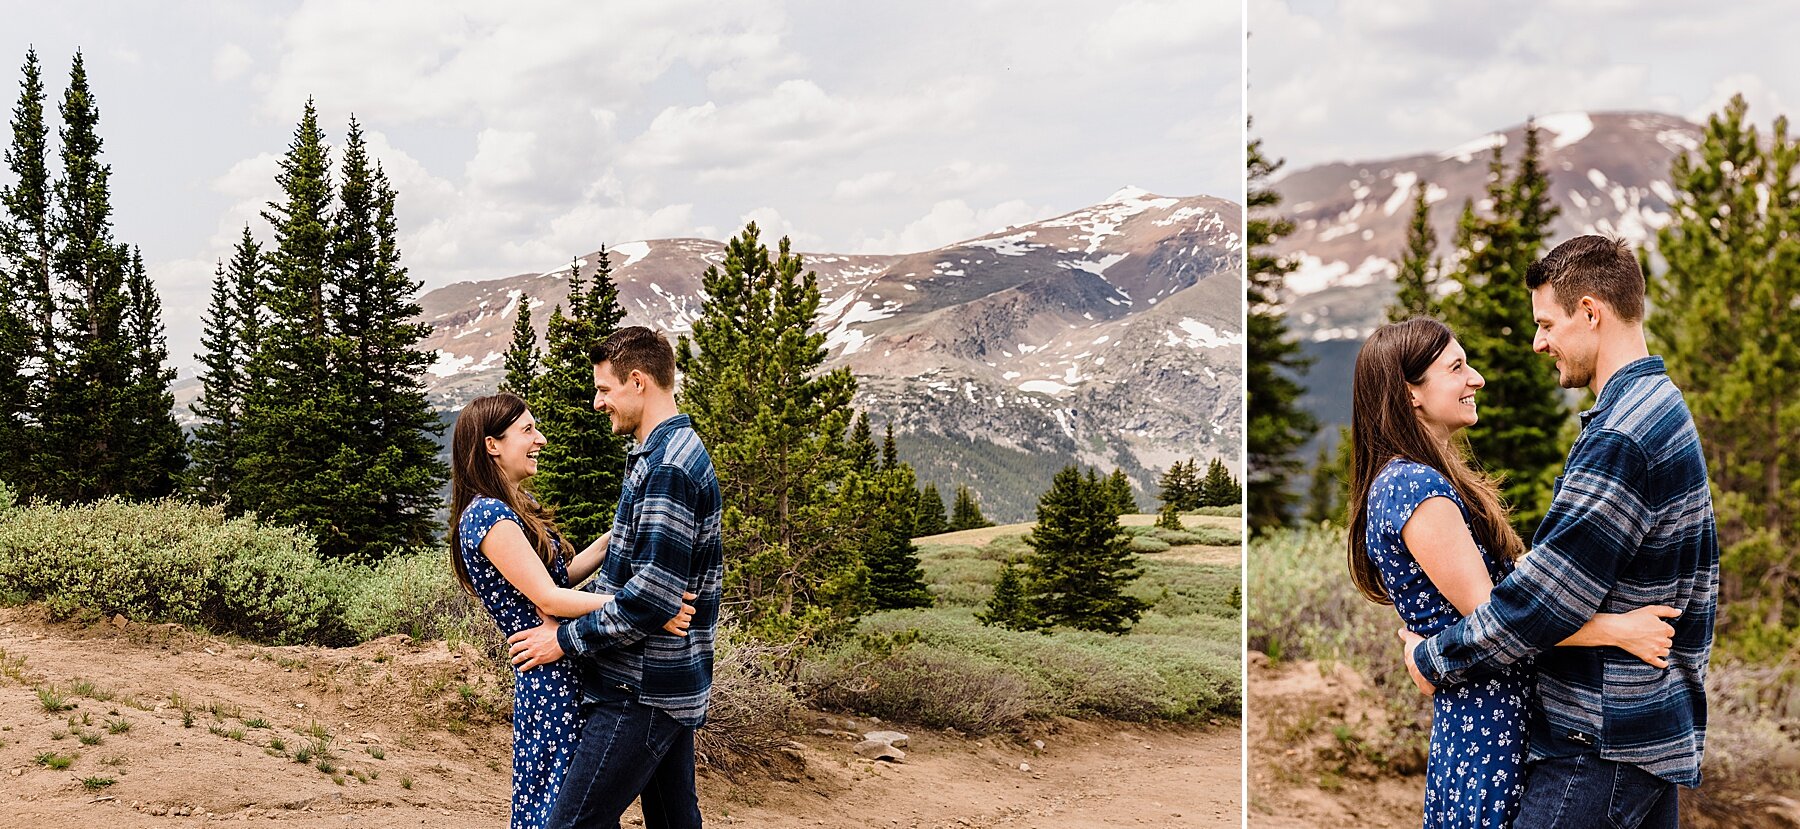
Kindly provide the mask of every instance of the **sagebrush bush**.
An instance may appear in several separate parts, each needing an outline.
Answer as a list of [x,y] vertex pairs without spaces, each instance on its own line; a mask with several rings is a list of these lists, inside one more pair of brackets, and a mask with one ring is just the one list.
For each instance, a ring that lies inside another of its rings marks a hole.
[[1133,721],[1194,721],[1238,711],[1239,676],[1234,631],[1224,631],[1217,646],[1199,647],[1191,636],[1120,636],[1076,631],[1018,632],[980,625],[966,609],[935,609],[882,612],[865,619],[858,631],[879,637],[916,632],[917,641],[887,653],[870,650],[863,640],[845,643],[807,663],[806,688],[820,703],[928,725],[950,726],[977,733],[1014,727],[1027,720],[1058,715],[1095,715]]
[[1221,517],[1242,517],[1242,507],[1239,503],[1234,505],[1202,507],[1192,511],[1192,514]]
[[170,501],[131,503],[109,499],[88,505],[33,505],[0,513],[0,580],[23,599],[44,601],[54,612],[120,613],[139,620],[173,622],[275,643],[347,644],[355,639],[344,619],[345,598],[356,577],[352,567],[320,561],[311,538],[295,530],[262,526],[248,518],[226,519],[221,509]]
[[1165,541],[1150,535],[1142,535],[1131,538],[1129,546],[1130,550],[1137,553],[1156,553],[1165,552],[1171,549],[1171,545]]
[[732,775],[754,765],[786,745],[800,718],[801,704],[790,680],[785,680],[779,667],[785,660],[787,651],[747,639],[727,624],[721,624],[716,641],[713,681],[706,727],[695,733],[697,757],[710,768]]

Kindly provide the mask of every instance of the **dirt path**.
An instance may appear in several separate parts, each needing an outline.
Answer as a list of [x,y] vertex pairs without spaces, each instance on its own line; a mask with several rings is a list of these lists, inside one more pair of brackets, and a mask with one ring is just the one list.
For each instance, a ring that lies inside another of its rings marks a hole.
[[[8,825],[47,829],[161,827],[220,820],[368,827],[503,827],[509,792],[509,732],[494,703],[501,692],[471,650],[393,637],[346,649],[262,647],[197,636],[173,627],[104,624],[85,628],[44,621],[34,609],[0,609],[0,807]],[[977,741],[950,733],[900,727],[913,737],[902,765],[857,759],[847,738],[810,733],[792,746],[806,768],[781,780],[738,782],[703,775],[702,801],[710,823],[767,827],[1234,827],[1239,825],[1239,737],[1235,724],[1201,731],[1065,721],[1045,724],[1035,733]],[[815,727],[870,731],[877,723],[817,713]]]

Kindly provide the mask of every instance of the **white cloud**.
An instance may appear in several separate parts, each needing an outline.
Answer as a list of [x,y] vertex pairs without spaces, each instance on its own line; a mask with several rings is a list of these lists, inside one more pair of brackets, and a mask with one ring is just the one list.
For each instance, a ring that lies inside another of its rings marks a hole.
[[899,232],[889,231],[878,236],[865,238],[857,247],[857,253],[874,254],[908,253],[929,250],[956,242],[980,237],[1012,225],[1034,221],[1050,216],[1054,211],[1048,207],[1031,205],[1022,200],[1009,200],[981,210],[973,208],[960,198],[935,203],[926,215],[908,224]]
[[244,76],[254,64],[254,60],[248,51],[234,43],[227,43],[216,50],[212,63],[212,79],[219,82],[229,82]]
[[721,106],[711,101],[695,106],[665,108],[625,152],[626,162],[649,167],[682,167],[695,171],[701,180],[738,180],[787,171],[850,153],[902,132],[920,129],[957,130],[958,119],[971,113],[984,96],[984,82],[952,78],[935,88],[883,99],[834,96],[809,79],[784,81],[766,94]]

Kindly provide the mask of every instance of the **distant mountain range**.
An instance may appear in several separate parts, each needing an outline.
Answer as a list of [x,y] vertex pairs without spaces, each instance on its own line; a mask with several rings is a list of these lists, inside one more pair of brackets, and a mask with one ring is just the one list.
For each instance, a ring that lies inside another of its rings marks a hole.
[[[870,412],[877,430],[892,422],[901,456],[948,497],[958,483],[976,489],[990,518],[1006,521],[1027,519],[1056,469],[1068,463],[1124,468],[1140,488],[1139,503],[1153,506],[1155,475],[1177,460],[1221,458],[1238,471],[1243,433],[1242,210],[1237,203],[1204,196],[1174,198],[1127,187],[1092,207],[921,253],[894,255],[803,254],[806,268],[816,272],[824,299],[818,328],[828,334],[829,368],[848,366],[860,380],[856,406]],[[448,417],[498,384],[519,306],[528,304],[541,342],[552,306],[567,304],[569,265],[543,272],[449,285],[421,296],[421,319],[434,329],[420,347],[437,355],[426,376],[431,400]],[[702,272],[724,259],[723,242],[699,239],[665,239],[616,244],[607,249],[627,323],[654,326],[675,337],[689,330],[700,309]],[[591,276],[595,251],[579,258],[584,278]]]
[[[1328,424],[1349,422],[1349,375],[1360,343],[1381,320],[1396,291],[1392,277],[1403,250],[1416,183],[1425,180],[1440,258],[1451,252],[1456,223],[1466,200],[1483,210],[1491,150],[1499,146],[1508,165],[1516,162],[1526,128],[1520,124],[1444,150],[1375,161],[1329,163],[1295,171],[1271,184],[1283,198],[1279,211],[1296,222],[1295,232],[1280,240],[1274,251],[1299,263],[1287,280],[1284,301],[1289,326],[1317,361],[1304,380],[1309,392],[1301,404]],[[1543,163],[1551,178],[1550,199],[1560,209],[1548,245],[1585,233],[1611,233],[1641,245],[1668,221],[1673,192],[1668,179],[1673,160],[1699,146],[1702,127],[1678,117],[1650,112],[1560,113],[1537,119]]]

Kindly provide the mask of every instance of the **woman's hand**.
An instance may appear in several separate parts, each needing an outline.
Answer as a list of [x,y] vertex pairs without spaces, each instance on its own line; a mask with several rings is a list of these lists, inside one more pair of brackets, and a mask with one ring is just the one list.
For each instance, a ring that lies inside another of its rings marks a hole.
[[677,615],[671,619],[663,626],[664,630],[671,634],[684,637],[688,635],[687,631],[691,624],[691,620],[696,608],[684,602],[697,599],[697,594],[689,592],[683,594],[684,601]]
[[1674,628],[1664,620],[1678,617],[1680,612],[1666,605],[1650,605],[1620,614],[1602,614],[1594,618],[1603,621],[1610,644],[1625,650],[1641,660],[1657,668],[1668,668],[1667,657],[1672,647]]

